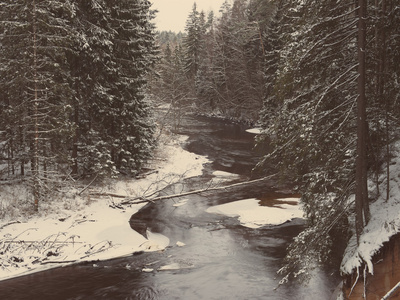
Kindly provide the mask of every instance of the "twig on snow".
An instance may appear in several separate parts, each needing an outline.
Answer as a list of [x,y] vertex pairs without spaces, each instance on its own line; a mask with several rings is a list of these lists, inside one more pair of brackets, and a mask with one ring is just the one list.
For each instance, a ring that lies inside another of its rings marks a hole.
[[96,174],[96,175],[92,181],[85,187],[79,192],[78,191],[78,195],[80,195],[92,185],[95,181],[99,175],[100,174]]
[[22,222],[18,221],[14,221],[7,223],[1,226],[0,229],[1,230],[8,226],[15,224],[19,224]]

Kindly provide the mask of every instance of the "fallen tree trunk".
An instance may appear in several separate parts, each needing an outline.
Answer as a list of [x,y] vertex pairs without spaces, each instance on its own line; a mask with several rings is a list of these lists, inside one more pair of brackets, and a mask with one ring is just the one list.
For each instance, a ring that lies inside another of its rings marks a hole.
[[397,292],[399,288],[400,290],[400,282],[398,283],[384,296],[383,296],[381,300],[386,300],[388,299],[395,294],[396,290]]
[[278,174],[274,174],[269,176],[257,179],[244,182],[237,183],[225,186],[212,187],[208,187],[203,189],[195,190],[182,193],[155,197],[150,199],[143,197],[128,198],[120,203],[122,205],[135,204],[139,204],[148,202],[152,202],[169,199],[183,197],[190,195],[217,191],[226,190],[242,186],[260,182],[268,180],[276,176]]
[[129,196],[117,194],[111,193],[106,193],[108,192],[104,193],[97,192],[95,193],[90,193],[90,196],[95,196],[96,198],[96,196],[100,197],[104,196],[117,198],[126,198]]

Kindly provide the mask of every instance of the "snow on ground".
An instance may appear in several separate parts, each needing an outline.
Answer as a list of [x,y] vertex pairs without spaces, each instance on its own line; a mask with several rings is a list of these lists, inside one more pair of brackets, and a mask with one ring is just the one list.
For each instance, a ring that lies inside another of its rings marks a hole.
[[230,181],[232,178],[233,177],[238,177],[239,175],[233,173],[222,171],[214,171],[213,174],[213,176],[221,178],[228,178]]
[[181,148],[181,144],[184,144],[188,138],[187,136],[178,136],[176,141],[171,145],[165,145],[162,150],[162,156],[168,159],[162,163],[162,168],[157,170],[157,173],[154,173],[148,176],[144,179],[126,183],[125,181],[120,181],[115,184],[115,189],[118,193],[122,193],[126,195],[150,195],[166,186],[166,185],[178,182],[184,178],[194,177],[202,174],[203,164],[208,162],[209,160],[203,156],[201,156],[188,152]]
[[[254,199],[248,199],[236,201],[208,208],[206,212],[224,215],[231,217],[238,217],[238,219],[243,226],[251,228],[259,228],[266,225],[279,225],[296,218],[303,218],[303,212],[300,205],[298,204],[299,198],[281,198],[274,200],[283,202],[270,206],[260,206],[259,204],[260,200]],[[287,204],[288,201],[292,202],[296,202],[297,205]]]
[[235,180],[239,179],[241,177],[237,174],[221,171],[215,171],[211,174],[214,176],[212,180],[212,182],[214,185],[218,185]]
[[[0,221],[0,280],[63,265],[85,261],[103,260],[132,254],[138,251],[154,251],[163,249],[169,245],[169,239],[163,235],[149,232],[146,238],[130,228],[128,219],[146,204],[118,205],[121,199],[110,196],[96,199],[85,196],[73,195],[71,202],[80,202],[76,210],[66,210],[60,205],[59,209],[48,214],[42,213],[27,220]],[[201,175],[204,163],[209,161],[205,158],[183,150],[180,144],[186,140],[182,138],[179,142],[163,146],[162,153],[164,160],[156,162],[158,170],[145,178],[137,180],[133,179],[109,183],[109,188],[105,187],[102,193],[111,193],[133,197],[150,195],[155,196],[158,191],[167,185],[185,178]],[[57,206],[56,200],[53,206]]]
[[[381,182],[380,191],[382,195],[373,203],[370,204],[371,219],[364,229],[360,239],[358,247],[355,235],[350,239],[341,264],[341,272],[344,274],[350,274],[364,263],[368,266],[368,271],[373,275],[373,270],[372,257],[378,252],[385,242],[389,241],[390,237],[400,232],[400,140],[394,146],[394,155],[390,167],[390,196],[388,201],[386,201],[386,176],[382,175],[379,182]],[[373,189],[372,183],[370,189]]]

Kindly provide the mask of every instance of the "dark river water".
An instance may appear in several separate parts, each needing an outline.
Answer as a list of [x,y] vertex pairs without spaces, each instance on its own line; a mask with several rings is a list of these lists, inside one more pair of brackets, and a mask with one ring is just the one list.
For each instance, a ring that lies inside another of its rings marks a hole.
[[[183,299],[187,300],[206,299],[330,299],[331,294],[339,280],[334,268],[330,267],[325,270],[317,270],[308,285],[290,283],[276,288],[280,279],[276,272],[280,268],[288,245],[303,227],[303,220],[297,219],[279,226],[268,226],[257,229],[252,229],[241,226],[237,219],[208,213],[206,209],[211,206],[249,198],[273,198],[277,188],[274,182],[262,182],[254,185],[216,192],[211,192],[185,197],[188,201],[185,205],[177,207],[173,206],[180,199],[171,199],[147,205],[131,218],[131,227],[143,234],[148,230],[165,235],[170,239],[170,246],[164,251],[148,253],[136,253],[131,256],[107,261],[86,263],[69,267],[55,269],[0,282],[0,299]],[[253,135],[245,132],[244,126],[220,120],[203,117],[186,117],[178,133],[189,136],[185,149],[197,154],[208,156],[212,162],[206,165],[202,176],[186,180],[183,185],[169,187],[169,192],[173,194],[177,190],[189,190],[204,187],[213,177],[212,173],[217,170],[237,174],[236,181],[242,181],[251,177],[251,169],[257,161],[257,154],[253,149]],[[186,245],[180,248],[176,242],[182,242]],[[169,270],[158,270],[164,266],[169,266]]]

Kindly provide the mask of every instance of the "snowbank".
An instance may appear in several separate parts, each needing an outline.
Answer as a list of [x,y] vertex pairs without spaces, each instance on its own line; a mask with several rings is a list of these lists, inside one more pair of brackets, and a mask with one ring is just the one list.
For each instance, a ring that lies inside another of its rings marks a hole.
[[[299,198],[280,198],[275,201],[283,201],[272,206],[260,206],[259,204],[260,200],[254,199],[249,199],[241,200],[208,208],[206,212],[224,215],[231,217],[237,217],[243,226],[251,228],[259,228],[266,225],[279,225],[296,218],[303,218],[303,212],[300,205],[298,204]],[[288,201],[298,203],[295,205],[287,204]]]
[[215,171],[211,174],[213,175],[212,182],[215,185],[219,185],[227,182],[231,182],[240,178],[241,177],[237,174],[232,173],[228,172],[220,171]]
[[[75,211],[60,209],[44,217],[36,216],[25,222],[16,221],[12,222],[0,222],[0,280],[63,265],[85,261],[102,260],[128,255],[138,251],[153,251],[163,249],[169,245],[169,239],[161,234],[147,232],[147,239],[129,227],[129,218],[146,204],[135,204],[128,206],[122,206],[118,204],[120,198],[106,197],[100,197],[96,199],[74,195],[73,201],[82,202],[77,207],[84,207],[84,209]],[[143,179],[112,182],[110,188],[102,190],[102,193],[111,193],[133,197],[154,194],[168,184],[179,181],[185,178],[201,175],[204,163],[209,162],[206,158],[188,152],[182,149],[179,143],[163,146],[162,153],[165,159],[161,164],[158,160],[158,170]],[[179,141],[184,143],[184,138]],[[57,201],[53,201],[56,207]]]
[[252,129],[247,129],[246,132],[254,134],[261,134],[263,133],[263,129],[261,128],[250,128]]
[[343,274],[350,274],[364,263],[368,266],[369,273],[373,274],[373,270],[372,257],[378,252],[385,242],[389,241],[391,237],[400,231],[400,144],[398,141],[394,146],[395,150],[394,153],[395,158],[393,158],[390,167],[390,198],[386,202],[386,176],[382,175],[379,181],[381,183],[380,190],[383,195],[378,198],[375,202],[370,205],[371,218],[360,237],[360,243],[357,245],[356,235],[352,236],[345,252],[340,269]]

